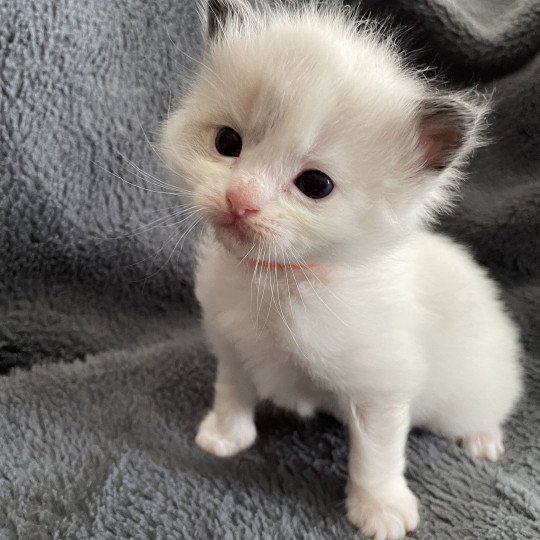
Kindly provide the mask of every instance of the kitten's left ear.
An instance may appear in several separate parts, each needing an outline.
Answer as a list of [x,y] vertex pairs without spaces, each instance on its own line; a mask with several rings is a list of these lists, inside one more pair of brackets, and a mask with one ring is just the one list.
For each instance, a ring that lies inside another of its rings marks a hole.
[[253,10],[247,0],[205,0],[206,4],[206,25],[207,39],[210,43],[223,35],[225,29],[231,24],[235,24],[239,27],[246,22],[251,15]]
[[429,172],[441,171],[452,165],[459,165],[481,141],[479,137],[487,109],[486,104],[477,102],[473,99],[458,95],[437,95],[423,100],[418,108],[417,116],[418,120],[418,147],[420,151],[420,169]]

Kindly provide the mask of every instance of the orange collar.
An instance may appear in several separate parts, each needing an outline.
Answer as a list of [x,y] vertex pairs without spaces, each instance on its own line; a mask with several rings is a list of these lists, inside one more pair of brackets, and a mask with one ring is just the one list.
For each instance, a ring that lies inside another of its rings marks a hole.
[[298,264],[269,261],[255,261],[251,259],[247,259],[246,262],[253,266],[257,266],[261,268],[266,268],[278,270],[282,271],[307,270],[311,270],[316,269],[321,267],[322,265],[315,263],[302,263],[304,264],[296,263]]

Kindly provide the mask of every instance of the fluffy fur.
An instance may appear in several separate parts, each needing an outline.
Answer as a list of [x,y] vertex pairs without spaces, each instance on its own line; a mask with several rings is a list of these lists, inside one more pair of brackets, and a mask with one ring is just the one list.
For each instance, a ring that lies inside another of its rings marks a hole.
[[[347,490],[348,518],[366,533],[380,539],[402,537],[418,524],[417,502],[404,480],[406,438],[411,425],[426,427],[462,444],[472,454],[494,460],[503,453],[501,426],[521,393],[519,334],[503,308],[496,286],[465,250],[449,239],[426,230],[430,220],[451,203],[461,168],[478,142],[486,105],[471,94],[439,94],[417,73],[407,68],[395,46],[368,25],[335,10],[313,6],[257,11],[241,0],[214,0],[209,3],[208,41],[200,73],[178,111],[169,120],[164,128],[163,150],[195,209],[208,222],[208,235],[200,247],[196,291],[203,309],[205,329],[218,361],[214,406],[202,422],[195,441],[217,456],[230,456],[250,446],[257,436],[252,414],[258,401],[265,398],[305,416],[319,409],[331,412],[348,426],[350,434],[349,480]],[[336,187],[329,196],[319,200],[307,198],[294,184],[295,177],[307,169],[319,169],[331,177]],[[231,126],[243,137],[240,157],[225,157],[216,152],[215,137],[222,126]],[[230,193],[243,197],[254,211],[231,224]]]

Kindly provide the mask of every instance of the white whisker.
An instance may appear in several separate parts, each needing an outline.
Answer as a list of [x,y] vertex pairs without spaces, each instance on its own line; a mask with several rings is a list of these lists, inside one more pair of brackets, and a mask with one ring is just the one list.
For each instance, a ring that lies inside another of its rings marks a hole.
[[149,256],[134,262],[126,266],[127,267],[137,266],[138,265],[149,260],[155,259],[163,250],[165,247],[171,240],[175,235],[177,231],[173,231],[169,237],[165,240],[159,249]]
[[[282,320],[284,324],[288,330],[292,338],[298,349],[298,352],[307,359],[307,357],[302,350],[292,329],[288,323],[285,316],[281,303],[279,291],[279,280],[277,272],[277,265],[274,266],[274,271],[276,282],[276,289],[277,305],[274,300],[274,302],[276,309]],[[274,261],[277,257],[277,250],[278,249],[274,248]]]
[[[288,274],[289,268],[288,270],[287,265],[285,265],[284,270],[285,278],[286,280],[287,290],[289,301],[289,305],[292,309],[292,296],[291,294],[289,281]],[[285,262],[286,256],[283,248],[280,248],[282,258]]]
[[251,248],[238,263],[238,266],[240,266],[246,259],[253,250],[255,248],[255,244],[253,244]]
[[154,276],[160,272],[170,261],[176,249],[180,243],[195,226],[200,222],[202,218],[198,217],[183,233],[175,244],[170,254],[166,260],[156,271],[149,275],[145,276],[145,280],[150,278]]
[[[252,276],[250,284],[250,309],[252,322],[254,322],[253,317],[253,290],[254,280],[257,273],[258,263],[259,265],[259,259],[262,247],[263,246],[259,245],[257,256]],[[258,305],[258,295],[257,297],[257,307]]]
[[[183,55],[186,58],[202,67],[205,71],[213,74],[218,80],[221,84],[225,84],[223,80],[219,76],[214,69],[203,61],[193,57],[179,47],[173,39],[167,28],[166,32],[169,39],[176,51]],[[207,81],[216,91],[220,91],[211,81],[207,80]]]
[[[306,266],[306,262],[300,262],[291,250],[291,254],[295,260],[307,281],[311,287],[314,293],[321,302],[329,311],[331,313],[341,322],[346,326],[349,327],[351,326],[343,320],[334,310],[332,310],[319,294],[311,281],[307,275],[304,270],[304,266]],[[323,285],[321,281],[322,286]]]
[[272,308],[273,305],[275,305],[274,292],[274,280],[270,260],[270,246],[269,249],[269,260],[267,268],[268,268],[269,274],[270,297],[266,318],[263,327],[266,327],[267,325]]
[[144,187],[130,182],[118,174],[114,172],[109,170],[101,164],[92,160],[92,163],[100,168],[107,173],[127,184],[133,187],[146,191],[158,194],[172,195],[177,197],[181,194],[176,191],[167,191],[155,190]]
[[[294,269],[291,272],[293,279],[295,282],[298,294],[303,304],[305,312],[306,310],[307,312],[307,307],[305,303],[304,299],[300,291],[300,287],[298,281],[297,281]],[[289,265],[292,265],[291,261],[288,255],[289,250],[287,248],[285,255],[286,258]]]
[[[268,265],[264,274],[264,280],[261,285],[261,280],[262,276],[259,276],[259,280],[258,287],[260,287],[261,294],[260,295],[260,302],[257,313],[257,318],[256,320],[257,328],[259,328],[259,320],[260,312],[262,309],[263,302],[265,295],[266,284],[268,276]],[[261,274],[265,268],[263,263],[267,257],[266,254],[266,247],[263,252],[263,256],[261,262]]]
[[129,165],[136,171],[132,173],[136,176],[136,177],[148,183],[157,187],[166,189],[177,192],[179,194],[185,195],[186,194],[191,194],[191,191],[169,183],[162,180],[143,170],[127,157],[120,153],[117,154]]
[[177,219],[184,214],[189,213],[188,218],[200,211],[194,207],[188,207],[158,218],[137,228],[133,231],[117,236],[105,238],[107,240],[113,240],[135,236],[146,233],[159,227],[170,227],[182,223],[183,220],[179,222],[167,223],[168,221]]
[[180,246],[180,248],[179,252],[181,252],[183,250],[184,244],[186,240],[188,237],[188,233],[194,229],[197,225],[201,223],[204,219],[203,217],[199,217],[191,227],[183,236],[184,237]]

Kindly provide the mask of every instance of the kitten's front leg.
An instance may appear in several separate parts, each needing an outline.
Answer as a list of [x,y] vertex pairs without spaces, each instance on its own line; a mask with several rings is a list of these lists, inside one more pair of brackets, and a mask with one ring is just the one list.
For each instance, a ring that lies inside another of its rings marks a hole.
[[407,532],[416,529],[419,519],[417,503],[415,496],[408,487],[404,478],[405,462],[405,449],[409,426],[409,407],[407,403],[383,404],[358,407],[351,403],[349,418],[350,446],[349,461],[349,477],[347,489],[347,507],[349,520],[361,528],[364,534],[374,536],[376,540],[395,540],[403,538]]
[[195,441],[200,447],[208,452],[220,457],[229,457],[251,446],[256,438],[256,428],[254,422],[254,411],[257,399],[255,390],[252,382],[239,361],[236,357],[234,349],[228,344],[220,340],[214,340],[214,348],[217,355],[217,374],[213,407],[200,424]]

